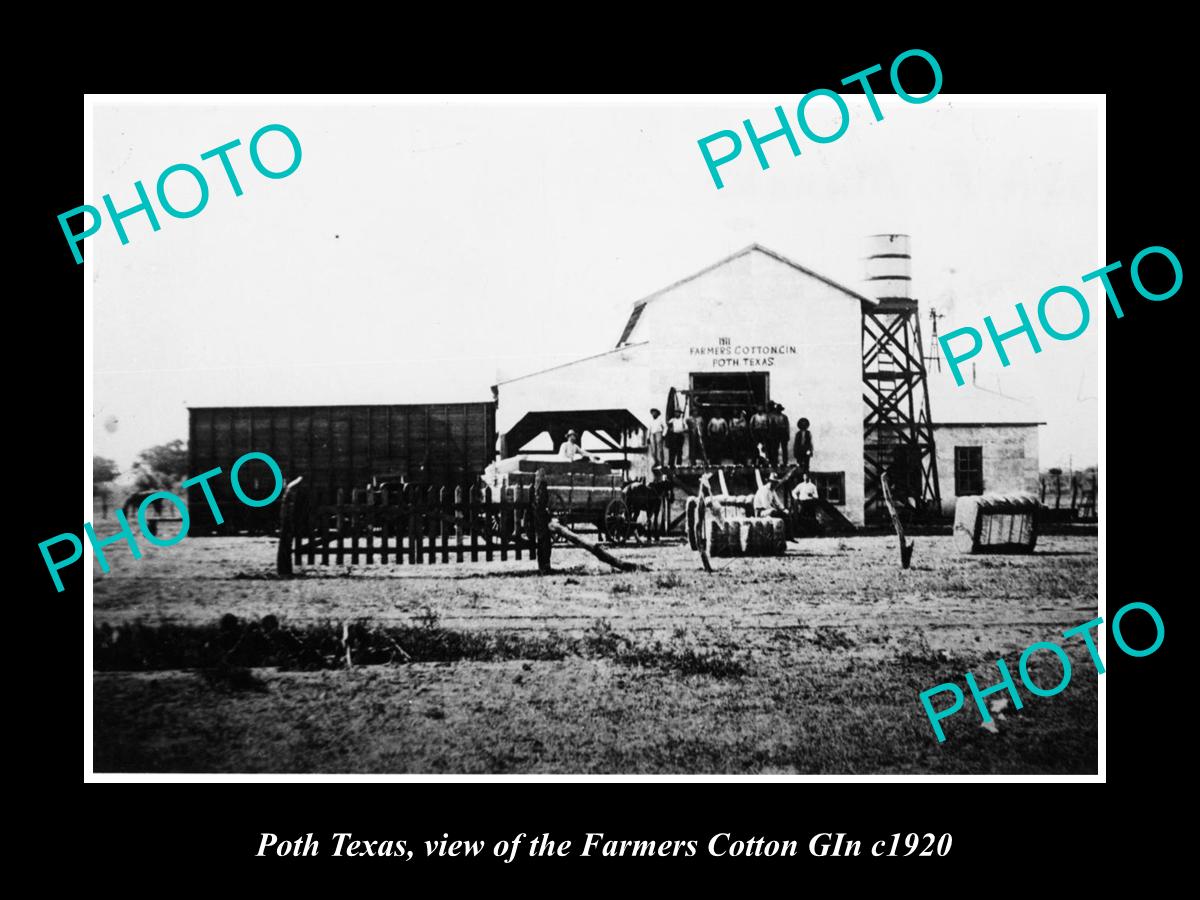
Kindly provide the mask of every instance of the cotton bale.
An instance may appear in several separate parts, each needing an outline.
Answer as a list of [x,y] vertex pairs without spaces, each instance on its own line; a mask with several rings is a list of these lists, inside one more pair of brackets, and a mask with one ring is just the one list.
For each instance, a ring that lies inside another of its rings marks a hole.
[[1038,516],[1042,506],[1037,497],[1026,492],[959,497],[956,502],[954,532],[954,542],[957,549],[964,553],[1032,553],[1036,544]]

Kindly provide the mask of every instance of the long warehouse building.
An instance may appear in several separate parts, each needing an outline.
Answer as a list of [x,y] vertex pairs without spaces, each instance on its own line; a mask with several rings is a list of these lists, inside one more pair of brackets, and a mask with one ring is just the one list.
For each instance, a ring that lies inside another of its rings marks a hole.
[[[493,458],[496,439],[494,402],[440,404],[237,407],[198,407],[189,409],[189,471],[204,472],[219,467],[225,472],[243,454],[253,451],[266,453],[278,463],[287,482],[301,476],[314,495],[332,500],[340,488],[348,499],[352,490],[369,484],[373,479],[450,486],[472,482]],[[236,502],[227,478],[209,482],[227,521],[220,526],[214,521],[200,487],[189,488],[188,504],[195,534],[247,531],[267,533],[276,527],[280,512],[275,504],[258,510]],[[250,496],[261,497],[269,494],[273,480],[267,465],[252,459],[239,476]]]

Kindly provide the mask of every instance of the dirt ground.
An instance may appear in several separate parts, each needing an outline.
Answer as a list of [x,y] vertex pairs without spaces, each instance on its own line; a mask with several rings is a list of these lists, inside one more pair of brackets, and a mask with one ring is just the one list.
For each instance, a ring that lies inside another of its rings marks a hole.
[[[717,572],[707,575],[685,545],[624,548],[618,554],[652,571],[619,574],[580,550],[555,548],[555,575],[538,578],[533,561],[417,566],[301,567],[294,581],[274,577],[274,541],[264,538],[190,538],[138,560],[114,557],[112,573],[95,577],[95,625],[208,628],[230,612],[244,622],[271,615],[299,631],[357,621],[424,628],[414,634],[485,635],[505,648],[489,655],[308,671],[256,668],[243,679],[212,678],[197,670],[97,671],[94,677],[94,748],[96,771],[264,772],[979,773],[1095,773],[1098,679],[1082,641],[1068,642],[1074,676],[1062,694],[1040,699],[1021,688],[1025,708],[998,711],[994,730],[983,728],[968,691],[962,711],[943,721],[948,739],[939,745],[917,697],[921,691],[973,671],[982,687],[1000,679],[994,660],[1003,655],[1015,677],[1020,650],[1096,617],[1097,545],[1095,537],[1043,537],[1032,556],[964,556],[954,551],[949,537],[919,537],[911,570],[900,570],[894,536],[803,540],[783,558],[716,560]],[[1039,654],[1030,668],[1035,682],[1052,687],[1062,674],[1051,654]]]

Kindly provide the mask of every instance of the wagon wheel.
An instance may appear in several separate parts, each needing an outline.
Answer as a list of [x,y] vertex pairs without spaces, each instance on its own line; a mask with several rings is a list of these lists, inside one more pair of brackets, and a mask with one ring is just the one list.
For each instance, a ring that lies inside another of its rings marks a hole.
[[512,539],[516,527],[515,522],[514,513],[510,511],[503,515],[498,512],[491,515],[488,525],[491,534],[499,537],[502,541],[506,542]]
[[[557,522],[562,526],[568,528],[572,527],[573,521],[570,509],[555,506],[550,508],[550,519]],[[551,532],[550,539],[552,545],[563,545],[567,544],[566,539],[556,532]]]
[[707,572],[713,572],[708,552],[709,542],[709,532],[715,522],[707,509],[704,492],[702,490],[695,505],[695,522],[694,526],[695,542],[695,548],[699,555],[702,565]]
[[629,517],[628,508],[622,499],[613,499],[608,504],[605,511],[604,524],[605,532],[609,539],[619,544],[623,544],[627,541],[633,530],[633,524]]

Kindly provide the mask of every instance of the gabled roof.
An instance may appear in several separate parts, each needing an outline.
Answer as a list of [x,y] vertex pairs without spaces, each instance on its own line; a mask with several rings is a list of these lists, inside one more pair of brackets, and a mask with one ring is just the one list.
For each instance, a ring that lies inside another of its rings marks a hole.
[[627,351],[639,347],[647,345],[649,341],[643,341],[637,343],[618,347],[585,357],[555,365],[544,369],[505,379],[498,381],[494,387],[537,376],[601,358],[622,351]]
[[805,274],[817,279],[859,301],[877,305],[879,301],[851,289],[796,262],[785,256],[757,243],[752,244],[726,257],[635,302],[628,321],[617,344],[618,348],[628,341],[646,305],[650,302],[673,289],[704,275],[731,262],[736,259],[754,251],[760,252]]

